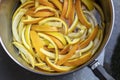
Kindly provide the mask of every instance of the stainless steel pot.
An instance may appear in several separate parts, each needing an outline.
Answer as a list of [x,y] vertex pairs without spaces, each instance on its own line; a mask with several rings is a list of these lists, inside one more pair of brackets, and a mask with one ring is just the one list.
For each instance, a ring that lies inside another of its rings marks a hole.
[[12,44],[12,33],[11,31],[12,27],[11,29],[12,16],[15,9],[19,2],[19,0],[2,0],[0,4],[0,41],[4,49],[9,56],[18,64],[22,67],[26,69],[35,73],[36,73],[44,75],[53,76],[67,74],[78,70],[83,68],[84,67],[89,65],[90,69],[91,67],[92,69],[99,78],[103,78],[100,80],[114,80],[110,75],[105,72],[105,71],[99,63],[95,60],[99,55],[101,52],[103,48],[105,48],[106,45],[109,39],[113,28],[114,20],[114,11],[113,4],[112,0],[97,0],[98,2],[101,6],[104,12],[105,16],[105,24],[106,24],[105,28],[104,37],[101,45],[95,54],[88,62],[81,66],[73,70],[68,72],[58,73],[49,73],[41,71],[36,70],[31,68],[25,61],[18,56],[18,54],[17,49],[16,51]]

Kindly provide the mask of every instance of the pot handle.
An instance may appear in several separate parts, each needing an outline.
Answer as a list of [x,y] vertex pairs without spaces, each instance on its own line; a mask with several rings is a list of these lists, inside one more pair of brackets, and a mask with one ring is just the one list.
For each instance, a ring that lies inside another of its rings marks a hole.
[[94,60],[89,66],[90,70],[91,68],[92,70],[97,77],[101,80],[115,80],[111,75],[107,73],[103,66],[97,61],[99,60]]

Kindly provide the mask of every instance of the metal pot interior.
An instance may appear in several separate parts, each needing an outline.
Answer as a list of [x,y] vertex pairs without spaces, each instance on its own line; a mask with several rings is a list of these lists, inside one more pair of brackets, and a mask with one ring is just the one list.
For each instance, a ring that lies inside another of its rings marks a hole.
[[59,73],[49,73],[41,71],[36,70],[31,68],[25,61],[18,56],[19,55],[17,50],[16,50],[12,44],[12,34],[11,29],[12,15],[15,9],[19,2],[19,0],[2,0],[0,4],[0,41],[7,54],[18,64],[28,70],[39,74],[48,75],[59,75],[73,72],[80,69],[85,66],[89,64],[91,62],[99,55],[101,51],[105,46],[108,41],[111,34],[112,28],[113,28],[114,16],[114,12],[112,2],[112,0],[97,0],[98,2],[101,6],[104,12],[105,18],[105,23],[106,25],[104,33],[104,37],[101,45],[93,57],[85,64],[69,72]]

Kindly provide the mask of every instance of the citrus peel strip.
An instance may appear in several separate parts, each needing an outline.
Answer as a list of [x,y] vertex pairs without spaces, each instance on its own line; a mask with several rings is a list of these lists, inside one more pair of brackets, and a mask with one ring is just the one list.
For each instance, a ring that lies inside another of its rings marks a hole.
[[63,45],[66,45],[67,44],[63,34],[59,32],[44,32],[45,34],[50,35],[61,41]]
[[59,49],[65,48],[64,47],[64,46],[61,41],[56,38],[52,36],[49,36],[55,43]]
[[75,14],[75,6],[74,8],[75,5],[73,3],[72,7],[71,11],[72,10],[69,16],[68,17],[68,25],[71,26],[74,20]]
[[[40,51],[45,55],[51,59],[55,59],[55,53],[49,51],[43,48],[40,48]],[[81,56],[77,54],[79,53],[76,53],[71,57],[67,59],[73,59]],[[64,58],[67,54],[63,55],[58,55],[58,59],[60,59]]]
[[76,15],[74,20],[72,24],[68,30],[68,33],[70,33],[75,29],[77,24],[78,24],[78,16]]
[[82,48],[86,47],[89,43],[91,41],[96,37],[98,30],[98,26],[96,26],[93,30],[92,32],[87,39],[80,44],[79,47],[79,48],[83,49]]
[[15,11],[15,12],[12,18],[12,20],[13,20],[20,10],[24,8],[26,6],[34,3],[34,1],[28,1],[24,3]]
[[79,58],[73,59],[74,60],[70,60],[64,63],[65,66],[78,66],[83,64],[89,60],[92,56],[92,54],[93,53],[90,52],[86,53]]
[[57,21],[61,22],[64,26],[65,30],[65,34],[69,33],[68,32],[68,27],[66,23],[61,19],[56,17],[48,17],[50,18],[46,18],[40,21],[39,24],[40,25],[41,25],[47,22],[52,21]]
[[58,47],[57,46],[51,38],[47,35],[43,33],[38,33],[39,36],[45,38],[46,39],[54,45],[55,49],[55,54],[56,58],[55,59],[55,64],[58,60]]
[[19,52],[24,61],[26,61],[29,65],[30,63],[29,61],[22,52]]
[[17,42],[21,42],[20,38],[17,31],[18,24],[22,17],[25,13],[27,10],[23,9],[21,9],[18,13],[17,15],[16,13],[16,15],[12,22],[12,28],[13,36]]
[[81,0],[84,5],[89,9],[87,10],[91,10],[90,11],[94,9],[93,0]]
[[41,20],[43,19],[41,18],[33,18],[30,16],[26,16],[29,18],[22,21],[24,22],[22,23],[27,24],[33,24],[37,23]]
[[31,47],[30,34],[31,24],[30,24],[26,26],[25,34],[25,38],[28,45]]
[[44,42],[35,31],[30,31],[30,35],[33,47],[33,49],[34,47],[36,51],[40,58],[40,59],[44,61],[45,59],[45,55],[41,52],[38,50],[41,48],[43,48],[44,44]]
[[32,25],[31,30],[43,32],[48,32],[46,31],[50,32],[48,31],[52,32],[50,31],[55,32],[53,31],[57,32],[59,30],[55,27],[52,27],[48,25]]
[[55,15],[53,12],[44,10],[39,11],[35,13],[34,14],[34,9],[33,11],[29,11],[25,14],[30,16],[33,17],[39,17],[43,18],[53,16]]
[[39,6],[41,7],[37,7],[34,13],[35,13],[41,10],[46,10],[47,9],[54,12],[58,18],[59,16],[59,15],[57,11],[53,8],[46,6]]
[[92,41],[88,44],[89,45],[84,48],[79,50],[79,52],[83,53],[88,51],[89,50],[93,47],[93,41]]
[[54,8],[55,8],[55,6],[47,0],[38,0],[40,4],[47,6]]
[[91,25],[87,20],[84,14],[83,13],[81,6],[81,0],[76,0],[75,4],[76,12],[78,16],[79,21],[88,28],[92,27],[91,26]]
[[73,0],[68,0],[68,8],[66,13],[66,17],[67,19],[70,15],[72,11],[73,4]]
[[59,72],[63,72],[68,71],[74,68],[74,67],[61,66],[56,65],[52,63],[48,57],[46,57],[46,63],[54,70]]
[[22,31],[25,25],[23,25],[25,24],[21,21],[24,20],[24,17],[22,17],[18,25],[18,34],[21,41],[22,39]]
[[78,47],[78,44],[75,44],[72,48],[68,53],[67,55],[66,53],[66,56],[58,61],[57,64],[57,65],[61,65],[65,63],[63,62],[66,62],[69,58],[73,56]]
[[27,51],[25,47],[19,43],[17,42],[13,42],[14,45],[23,53],[24,53],[25,57],[30,61],[30,63],[34,69],[34,62],[35,64],[33,56],[28,52],[30,51]]
[[63,9],[61,15],[61,19],[63,19],[63,20],[67,17],[65,16],[67,11],[68,5],[68,0],[64,0]]
[[29,50],[32,48],[28,45],[28,44],[26,40],[25,33],[26,27],[24,27],[22,31],[22,42],[25,47]]
[[61,12],[62,10],[62,5],[60,1],[58,0],[48,0],[55,5]]

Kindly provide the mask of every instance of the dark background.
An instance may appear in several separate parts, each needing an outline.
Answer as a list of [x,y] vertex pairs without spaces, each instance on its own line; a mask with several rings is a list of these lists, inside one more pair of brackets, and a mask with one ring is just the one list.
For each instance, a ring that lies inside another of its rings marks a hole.
[[[116,78],[116,80],[120,80],[120,68],[119,70],[120,66],[120,30],[119,32],[120,28],[120,8],[119,10],[120,6],[120,0],[113,0],[114,4],[115,12],[115,22],[113,32],[109,42],[108,43],[106,47],[105,54],[105,61],[104,63],[106,70]],[[0,44],[0,80],[51,80],[49,79],[54,80],[50,78],[52,77],[48,77],[48,79],[44,79],[47,77],[43,76],[45,77],[41,77],[41,76],[30,72],[24,69],[17,65],[14,61],[9,58],[9,57],[4,51],[1,46]]]

